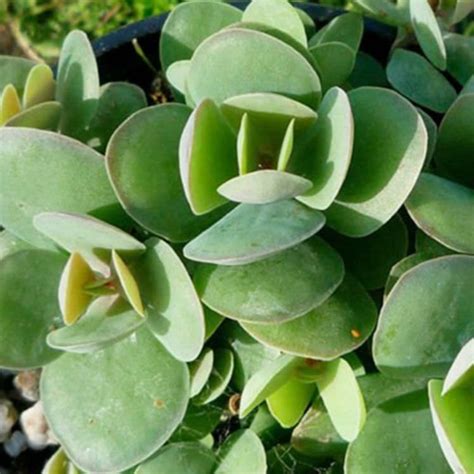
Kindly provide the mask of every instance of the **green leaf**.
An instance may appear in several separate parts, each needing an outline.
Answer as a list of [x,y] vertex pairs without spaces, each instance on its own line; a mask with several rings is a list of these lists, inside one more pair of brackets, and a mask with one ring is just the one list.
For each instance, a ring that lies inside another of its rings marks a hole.
[[191,363],[189,367],[190,373],[190,396],[193,397],[199,394],[206,384],[210,377],[214,362],[214,354],[213,349],[205,348],[199,357],[195,361]]
[[32,249],[30,245],[18,238],[6,230],[2,230],[0,233],[0,260],[1,260],[9,255],[17,252],[23,250],[27,250]]
[[[387,67],[387,76],[390,83],[396,90],[417,104],[436,112],[442,113],[446,112],[456,98],[456,91],[446,78],[429,63],[424,57],[412,52],[396,48]],[[427,83],[431,87],[426,87]]]
[[438,445],[430,414],[426,390],[423,390],[392,399],[383,403],[370,411],[365,424],[357,439],[349,447],[345,461],[345,473],[350,474],[371,474],[390,473],[403,474],[409,472],[420,472],[434,474],[447,474],[451,472]]
[[58,66],[56,94],[56,99],[62,104],[63,108],[60,127],[61,133],[79,139],[84,138],[85,131],[96,111],[100,94],[98,68],[92,47],[85,33],[77,29],[68,34],[62,45]]
[[111,297],[103,297],[96,300],[91,304],[87,312],[78,322],[71,326],[66,326],[56,330],[48,334],[47,341],[48,345],[53,348],[69,352],[85,353],[100,350],[128,336],[134,332],[144,323],[144,319],[131,309],[129,305],[113,296]]
[[449,370],[444,382],[442,394],[444,396],[453,390],[458,388],[465,389],[472,388],[474,385],[474,339],[470,339],[461,349]]
[[82,474],[70,461],[63,449],[59,448],[49,459],[40,474]]
[[315,393],[316,387],[312,384],[305,383],[295,379],[289,379],[288,381],[269,396],[266,401],[271,414],[275,417],[282,427],[290,428],[296,425],[304,413]]
[[10,118],[3,126],[34,128],[53,131],[57,131],[62,110],[62,106],[57,101],[53,101],[49,102],[44,102],[22,111]]
[[427,254],[433,257],[448,255],[455,253],[455,252],[449,249],[433,239],[423,232],[417,228],[415,236],[415,248],[418,253],[422,253]]
[[354,134],[352,113],[348,97],[342,89],[334,88],[326,93],[319,109],[319,119],[296,143],[290,170],[312,181],[313,185],[311,189],[303,195],[297,197],[298,200],[315,209],[326,210],[334,200],[342,185],[348,171],[351,158]]
[[202,349],[204,343],[205,329],[204,315],[202,307],[191,280],[183,264],[171,246],[164,241],[154,238],[146,242],[147,250],[134,264],[131,268],[139,287],[146,310],[148,327],[155,336],[176,359],[188,362],[197,358]]
[[321,397],[328,412],[330,418],[335,428],[341,437],[349,442],[355,440],[365,421],[366,411],[363,397],[354,373],[348,362],[343,359],[338,359],[324,364],[322,374],[315,380]]
[[23,93],[24,87],[30,70],[35,66],[35,62],[27,59],[12,56],[0,55],[0,93],[8,84],[12,84],[21,95]]
[[62,270],[65,263],[65,258],[57,253],[39,250],[25,250],[14,253],[0,260],[0,366],[12,369],[24,369],[43,366],[58,357],[59,353],[49,348],[46,343],[46,337],[50,331],[60,324],[60,311],[57,298],[57,290]]
[[472,390],[464,389],[457,389],[442,396],[443,381],[437,380],[431,380],[428,385],[431,412],[434,426],[442,451],[453,472],[468,473],[474,471],[474,460],[472,454],[472,446],[474,441],[474,437],[470,415],[472,408]]
[[428,134],[428,143],[427,152],[424,165],[425,170],[430,167],[432,158],[434,153],[437,142],[438,136],[438,132],[437,125],[433,119],[425,112],[421,109],[417,107],[417,110],[423,120],[425,126]]
[[122,256],[129,258],[139,255],[145,251],[145,245],[121,230],[111,225],[89,216],[78,214],[58,212],[45,212],[36,215],[33,219],[35,228],[70,253],[79,252],[93,269],[107,275],[109,271],[112,249],[120,252]]
[[271,323],[280,323],[300,316],[322,303],[332,294],[342,281],[344,273],[343,262],[337,253],[323,241],[317,237],[260,261],[244,265],[234,266],[217,266],[203,264],[199,266],[195,275],[195,284],[203,302],[212,309],[227,317],[241,321]]
[[253,337],[264,344],[290,354],[322,360],[330,360],[356,349],[369,337],[376,324],[377,312],[375,305],[370,297],[357,280],[346,273],[345,279],[332,295],[324,302],[308,313],[296,319],[281,324],[262,324],[242,323],[243,328]]
[[307,47],[307,40],[304,26],[299,14],[293,6],[286,0],[253,0],[246,8],[242,17],[242,21],[247,22],[253,22],[262,23],[286,33],[304,46]]
[[437,377],[446,375],[449,367],[462,346],[473,335],[474,327],[472,316],[474,305],[472,297],[472,281],[474,277],[474,257],[469,256],[453,255],[430,260],[417,266],[403,275],[391,291],[382,308],[377,329],[374,336],[373,349],[375,364],[386,375],[400,377]]
[[190,60],[181,60],[172,63],[166,71],[166,77],[172,87],[182,94],[186,96],[186,83],[189,72],[190,64]]
[[194,402],[199,405],[207,404],[215,400],[224,393],[231,379],[234,368],[234,358],[232,352],[227,349],[214,349],[214,362],[211,374],[204,386],[197,396],[194,398]]
[[311,181],[291,173],[270,169],[263,169],[235,177],[221,184],[218,189],[219,194],[232,201],[251,204],[266,204],[294,197],[303,194],[312,187]]
[[178,5],[172,10],[165,23],[160,38],[160,57],[163,70],[167,70],[170,65],[177,61],[191,59],[194,51],[206,38],[219,31],[227,26],[240,21],[242,15],[241,11],[234,7],[220,2],[189,2],[183,5]]
[[344,43],[335,41],[333,42],[324,42],[312,47],[310,51],[315,60],[318,73],[321,79],[323,92],[334,86],[339,86],[345,83],[349,77],[355,65],[356,52]]
[[133,466],[147,458],[165,443],[184,417],[189,393],[188,371],[185,364],[174,359],[149,332],[145,327],[128,338],[103,350],[86,354],[67,353],[43,370],[41,381],[41,393],[45,414],[51,429],[74,463],[82,469],[89,471],[121,471]]
[[103,157],[88,147],[72,139],[48,132],[30,129],[14,128],[1,128],[0,133],[0,174],[2,178],[2,186],[0,192],[0,220],[3,226],[24,240],[36,246],[52,248],[52,242],[33,227],[32,218],[38,213],[48,211],[83,213],[93,213],[105,220],[123,220],[121,211],[106,176]]
[[204,99],[190,116],[182,133],[179,146],[179,166],[182,184],[188,202],[193,212],[198,215],[207,213],[228,201],[218,194],[217,190],[220,185],[233,176],[237,175],[237,158],[234,134],[216,104],[211,99]]
[[446,69],[446,49],[443,40],[442,34],[431,6],[428,0],[409,0],[409,8],[411,21],[416,37],[421,48],[427,57],[437,68],[442,70]]
[[375,290],[383,287],[391,269],[397,262],[407,255],[408,245],[408,231],[401,217],[397,213],[392,219],[375,232],[366,237],[354,239],[339,235],[333,232],[329,233],[325,236],[333,247],[338,251],[343,258],[347,270],[351,272],[368,290]]
[[351,1],[365,13],[376,18],[378,20],[394,26],[406,26],[409,21],[409,15],[407,11],[389,0],[353,0]]
[[220,216],[212,215],[206,218],[198,218],[192,213],[185,196],[180,178],[178,152],[181,133],[190,114],[190,108],[179,104],[167,104],[147,108],[136,113],[120,126],[113,136],[108,146],[106,163],[108,174],[117,196],[127,213],[137,222],[151,232],[172,241],[182,242],[191,239]]
[[22,101],[24,109],[32,106],[37,105],[43,102],[54,100],[55,87],[55,83],[53,75],[53,72],[49,66],[45,64],[36,64],[29,72],[25,85]]
[[259,205],[241,204],[219,221],[185,246],[184,251],[185,257],[193,260],[224,265],[236,265],[257,261],[296,245],[310,237],[319,231],[325,223],[325,216],[318,211],[309,209],[293,200],[285,200],[269,204]]
[[20,99],[18,93],[16,89],[12,84],[8,84],[4,89],[0,99],[0,126],[3,125],[13,118],[16,115],[21,112],[21,104]]
[[406,208],[418,227],[432,238],[449,248],[464,253],[474,253],[474,222],[472,218],[474,206],[474,190],[460,185],[453,182],[428,173],[423,173],[406,203]]
[[447,52],[447,71],[462,85],[466,84],[472,75],[474,70],[474,38],[453,33],[449,33],[444,36],[444,41]]
[[361,51],[357,53],[355,64],[351,74],[348,80],[348,82],[352,88],[356,88],[365,86],[384,87],[388,86],[384,68],[378,61],[368,54]]
[[467,1],[459,0],[442,0],[439,6],[439,12],[440,16],[444,17],[449,25],[453,25],[459,22],[472,12],[474,9],[474,7],[471,2]]
[[278,157],[277,164],[277,170],[281,171],[285,171],[286,169],[292,153],[294,144],[294,131],[295,119],[293,118],[290,122],[286,130],[281,146]]
[[264,474],[267,472],[266,457],[263,445],[257,435],[251,430],[239,430],[231,434],[217,452],[218,462],[218,466],[213,474],[244,474],[248,473],[257,474]]
[[353,153],[347,177],[335,201],[326,213],[328,225],[338,232],[351,237],[364,237],[374,232],[389,220],[400,208],[415,184],[424,162],[427,148],[427,132],[422,120],[414,107],[395,92],[380,88],[364,87],[350,92],[349,97],[354,118],[355,133]]
[[263,366],[259,371],[255,373],[245,385],[240,402],[239,414],[240,418],[246,417],[249,413],[272,394],[286,383],[292,376],[297,365],[301,363],[301,359],[286,355],[281,355],[279,358]]
[[434,160],[437,166],[437,170],[444,176],[466,186],[474,188],[474,159],[472,153],[474,146],[474,93],[468,93],[459,97],[450,108],[444,117],[439,130],[439,134],[434,156]]
[[217,330],[225,319],[222,316],[211,310],[210,308],[204,307],[205,325],[205,339],[206,341],[212,337],[212,336]]
[[266,405],[260,405],[252,419],[249,428],[256,433],[266,448],[273,446],[278,442],[282,441],[287,439],[289,433],[287,429],[281,427],[281,426],[270,413]]
[[198,442],[182,442],[180,443],[172,443],[162,448],[152,457],[139,466],[134,472],[134,474],[168,474],[175,472],[182,474],[212,474],[216,465],[216,457],[212,451]]
[[[267,34],[243,28],[232,28],[215,34],[202,43],[193,56],[188,81],[188,90],[191,98],[196,104],[205,98],[210,98],[220,104],[229,97],[251,92],[271,92],[287,96],[313,108],[319,104],[321,89],[318,76],[306,59],[293,48],[281,41]],[[292,71],[291,76],[281,75],[282,70]]]

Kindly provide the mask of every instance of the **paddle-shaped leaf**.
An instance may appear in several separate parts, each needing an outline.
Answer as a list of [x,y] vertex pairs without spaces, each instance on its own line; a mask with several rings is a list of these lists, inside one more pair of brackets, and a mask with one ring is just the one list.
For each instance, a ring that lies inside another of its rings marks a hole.
[[180,60],[182,61],[177,61],[171,64],[166,71],[166,76],[170,84],[174,88],[179,92],[184,95],[186,94],[186,85],[187,77],[189,73],[190,64],[190,60]]
[[474,310],[474,301],[472,297],[472,281],[474,277],[474,257],[469,256],[453,255],[430,260],[415,267],[403,275],[389,294],[382,309],[377,329],[374,336],[373,347],[374,359],[379,369],[385,374],[403,377],[436,377],[446,375],[449,367],[461,348],[472,336],[474,329],[472,314]]
[[352,237],[363,237],[375,231],[390,219],[402,205],[415,184],[423,165],[427,149],[427,132],[422,120],[414,107],[406,100],[394,92],[381,88],[363,87],[350,92],[349,95],[355,126],[354,149],[348,174],[334,204],[327,210],[328,225],[340,233]]
[[31,249],[30,245],[18,238],[6,230],[2,230],[0,233],[0,260],[11,254],[15,253],[19,251],[24,250]]
[[361,8],[365,13],[378,19],[383,19],[384,22],[395,26],[405,26],[409,21],[409,15],[407,9],[402,8],[402,2],[396,5],[389,0],[353,0],[353,2],[356,6]]
[[278,157],[277,164],[277,170],[281,171],[285,171],[287,167],[289,161],[293,150],[294,140],[294,131],[295,119],[293,118],[290,122],[285,133],[281,146]]
[[352,72],[348,80],[349,85],[353,88],[363,87],[364,86],[385,87],[388,85],[384,68],[377,60],[368,54],[361,51],[357,53],[355,64]]
[[[394,88],[414,102],[433,111],[441,113],[446,112],[456,98],[456,92],[454,88],[445,77],[430,64],[424,57],[412,52],[400,49],[396,49],[391,58],[387,68],[387,74],[388,80]],[[430,87],[425,87],[425,84],[430,84]]]
[[454,33],[448,33],[443,38],[445,43],[447,54],[447,71],[462,85],[467,84],[474,71],[474,38]]
[[203,348],[205,329],[203,310],[191,280],[183,264],[170,245],[163,241],[154,238],[147,241],[147,251],[135,262],[131,270],[138,284],[147,315],[147,325],[152,332],[175,358],[180,360],[189,361],[196,359]]
[[90,305],[87,313],[78,320],[74,325],[62,327],[48,334],[47,342],[50,347],[69,352],[88,352],[100,350],[126,337],[137,330],[144,322],[144,318],[140,316],[123,300],[116,296],[106,296],[95,300]]
[[218,186],[237,174],[237,160],[234,134],[216,104],[211,99],[204,99],[190,116],[182,133],[179,146],[179,166],[182,184],[187,200],[194,214],[204,214],[225,203],[226,199],[219,195],[217,191]]
[[[318,76],[308,61],[292,47],[273,37],[261,32],[242,28],[232,28],[213,35],[200,45],[193,56],[188,79],[188,91],[192,100],[197,103],[206,98],[212,99],[219,104],[231,97],[242,94],[256,92],[271,92],[287,96],[313,108],[319,104],[321,89]],[[281,74],[282,69],[292,71],[290,76]]]
[[266,204],[294,197],[303,194],[312,187],[311,181],[302,177],[286,172],[277,170],[266,169],[259,170],[232,178],[219,186],[218,191],[221,195],[232,201],[251,204]]
[[214,353],[212,349],[206,348],[198,358],[190,364],[189,368],[190,372],[190,396],[193,397],[199,394],[204,387],[208,381],[213,367],[214,361]]
[[52,101],[50,102],[44,102],[22,111],[10,118],[4,125],[14,127],[22,127],[35,128],[45,130],[57,131],[59,124],[62,108],[58,101]]
[[[260,261],[244,265],[234,266],[218,266],[202,264],[198,268],[195,275],[195,284],[204,303],[211,308],[224,316],[241,321],[271,323],[279,323],[299,317],[325,301],[335,290],[343,279],[344,269],[342,260],[337,253],[322,240],[316,237],[315,238]],[[232,287],[232,292],[227,291]]]
[[63,256],[53,252],[37,250],[25,250],[9,255],[0,261],[0,366],[15,369],[38,367],[47,364],[56,358],[60,354],[46,346],[46,336],[56,325],[60,325],[60,311],[57,298],[57,290],[62,270],[66,261]]
[[445,246],[459,252],[474,253],[474,222],[472,218],[474,210],[474,190],[428,173],[422,173],[414,189],[406,203],[406,208],[418,227],[431,237]]
[[[188,371],[185,364],[173,358],[145,327],[131,336],[103,350],[86,354],[67,353],[45,369],[41,379],[41,392],[44,409],[50,428],[74,463],[82,469],[89,471],[122,471],[144,460],[164,444],[184,417],[189,393]],[[104,433],[113,433],[113,436],[104,436]]]
[[347,273],[345,279],[333,294],[323,303],[308,313],[294,320],[278,324],[261,324],[241,323],[245,330],[261,343],[291,354],[321,360],[331,360],[353,350],[366,341],[376,324],[377,311],[373,301],[360,284]]
[[322,210],[327,209],[334,200],[342,185],[348,171],[352,152],[354,134],[351,107],[347,96],[343,90],[338,88],[334,88],[326,93],[318,110],[319,116],[318,121],[299,140],[295,145],[294,155],[289,169],[313,182],[313,187],[303,195],[297,197],[298,200],[313,208]]
[[39,64],[30,69],[23,94],[22,100],[24,108],[28,108],[43,102],[54,100],[55,90],[55,83],[52,70],[47,64]]
[[9,84],[3,90],[0,100],[0,126],[4,124],[21,111],[21,103],[16,89],[13,85]]
[[241,204],[219,221],[185,246],[184,255],[189,259],[223,265],[236,265],[253,262],[264,258],[296,245],[312,236],[320,230],[326,221],[324,215],[318,211],[309,209],[293,200],[284,200],[273,203],[262,205]]
[[21,95],[23,92],[24,86],[30,71],[35,65],[35,62],[24,58],[10,56],[0,55],[0,92],[9,84],[12,84]]
[[467,388],[474,385],[474,339],[470,339],[462,348],[456,357],[444,381],[442,395],[444,396],[452,390],[459,388]]

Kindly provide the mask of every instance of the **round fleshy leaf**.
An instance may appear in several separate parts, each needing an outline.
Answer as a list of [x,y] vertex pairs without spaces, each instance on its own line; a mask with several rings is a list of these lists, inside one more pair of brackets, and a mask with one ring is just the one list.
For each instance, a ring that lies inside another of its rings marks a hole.
[[415,236],[415,248],[418,253],[426,254],[434,257],[448,255],[456,253],[443,245],[433,239],[423,232],[417,228]]
[[428,173],[423,173],[420,177],[406,204],[408,212],[419,228],[428,235],[448,248],[465,253],[474,253],[474,221],[473,217],[474,209],[474,190]]
[[[45,414],[51,429],[73,462],[82,469],[89,471],[122,471],[144,460],[164,444],[184,417],[189,393],[188,371],[185,364],[173,358],[145,327],[131,336],[103,350],[86,354],[67,353],[44,369],[41,380],[41,393]],[[104,433],[114,434],[104,437]]]
[[286,0],[255,0],[246,7],[242,17],[242,22],[255,22],[264,24],[286,33],[304,46],[307,47],[307,41],[305,29],[302,21],[296,9]]
[[145,246],[140,242],[120,229],[87,215],[57,212],[45,212],[34,216],[33,223],[37,230],[54,241],[58,245],[71,253],[76,252],[81,254],[94,270],[109,274],[108,266],[110,262],[111,250],[117,250],[124,256],[128,258],[136,256],[144,252]]
[[221,195],[232,201],[251,204],[265,204],[294,197],[303,194],[312,187],[311,181],[296,175],[282,171],[274,170],[258,170],[243,175],[232,178],[219,186],[218,191]]
[[58,66],[56,94],[56,98],[63,106],[60,128],[62,133],[79,139],[84,138],[85,130],[96,111],[100,94],[99,77],[96,60],[89,40],[84,32],[75,30],[68,34],[62,45]]
[[472,152],[474,148],[474,93],[468,93],[459,97],[445,115],[441,124],[435,151],[434,160],[437,166],[437,170],[444,176],[466,186],[474,188],[474,158]]
[[290,428],[296,425],[304,413],[315,393],[316,387],[312,384],[305,383],[295,379],[289,379],[288,381],[269,396],[266,401],[269,409],[272,415],[280,424],[283,428]]
[[[445,376],[452,362],[463,345],[467,342],[474,332],[474,321],[472,317],[474,302],[472,298],[472,282],[474,278],[474,257],[468,256],[453,255],[430,260],[417,266],[403,275],[391,291],[382,308],[377,329],[374,336],[373,349],[375,363],[382,372],[388,375],[403,377],[434,377]],[[445,311],[449,304],[449,313]]]
[[240,474],[244,472],[255,474],[265,474],[267,471],[265,450],[258,436],[251,430],[247,429],[245,430],[239,430],[231,434],[217,452],[218,462],[218,466],[213,474]]
[[365,342],[372,332],[376,324],[377,310],[373,301],[360,284],[347,273],[345,279],[333,294],[323,303],[303,316],[285,323],[275,324],[261,324],[241,323],[245,330],[253,337],[264,344],[294,355],[321,360],[330,360],[352,351]]
[[350,474],[365,474],[400,473],[407,472],[407,466],[416,471],[437,474],[447,474],[451,472],[439,447],[431,418],[426,390],[422,390],[395,398],[385,402],[370,411],[365,424],[357,439],[350,445],[345,460],[345,473]]
[[313,183],[312,188],[303,195],[297,197],[298,200],[313,208],[322,210],[327,209],[336,197],[343,183],[350,165],[354,134],[354,129],[351,107],[347,95],[342,89],[334,88],[326,93],[318,110],[319,116],[318,120],[313,127],[302,136],[296,144],[290,167],[290,171],[307,178]]
[[[446,78],[429,63],[424,57],[412,52],[396,48],[387,67],[387,76],[390,83],[396,90],[417,104],[436,112],[443,113],[449,108],[456,98],[456,91]],[[430,84],[430,87],[425,87],[426,84]]]
[[183,442],[179,443],[173,443],[166,446],[161,449],[152,457],[139,466],[134,472],[134,474],[169,474],[173,472],[184,474],[186,473],[201,474],[213,474],[216,464],[216,457],[212,451],[198,442]]
[[444,18],[448,25],[453,25],[459,22],[463,19],[473,11],[474,11],[474,6],[470,1],[457,0],[453,1],[443,1],[439,6],[440,13]]
[[132,307],[141,317],[145,317],[144,309],[138,286],[136,281],[126,264],[114,249],[112,252],[112,263],[113,271],[116,275],[120,284],[121,289],[126,299]]
[[190,396],[193,397],[199,394],[204,387],[208,381],[213,367],[214,361],[214,353],[212,349],[206,348],[199,357],[195,361],[191,363],[189,367],[190,373]]
[[316,381],[320,395],[328,412],[330,418],[335,428],[341,437],[349,442],[355,440],[365,421],[366,411],[363,397],[354,373],[348,362],[343,359],[337,359],[333,361],[325,363],[321,374]]
[[424,165],[424,171],[430,167],[432,158],[434,153],[437,142],[438,136],[438,130],[437,125],[430,115],[425,112],[421,109],[417,107],[417,110],[423,120],[428,134],[428,143],[427,152]]
[[325,43],[318,44],[309,49],[314,58],[321,81],[323,90],[327,90],[332,87],[341,85],[345,83],[349,77],[355,65],[356,52],[344,43],[334,41]]
[[52,242],[33,227],[32,217],[41,212],[52,211],[84,213],[93,213],[105,220],[123,220],[121,211],[106,176],[103,157],[88,147],[76,141],[54,133],[30,129],[8,127],[0,129],[0,175],[2,179],[0,194],[0,220],[3,226],[27,242],[40,247],[52,247]]
[[22,100],[24,109],[47,101],[50,101],[54,99],[55,87],[55,83],[53,75],[53,72],[49,66],[45,64],[36,64],[30,71],[26,82]]
[[286,130],[281,146],[278,157],[277,164],[277,170],[281,171],[285,171],[287,167],[289,161],[293,150],[294,140],[294,131],[295,119],[292,119],[289,124]]
[[465,389],[474,385],[474,339],[470,339],[462,348],[456,357],[444,381],[442,394],[443,396],[452,390],[459,388]]
[[349,93],[354,120],[355,132],[353,153],[347,177],[334,203],[327,211],[328,225],[338,232],[351,237],[363,237],[377,230],[395,214],[408,196],[416,182],[423,165],[427,149],[427,132],[422,120],[414,107],[395,92],[380,88],[363,87]]
[[437,380],[431,380],[428,385],[431,413],[435,430],[443,453],[453,472],[460,473],[468,473],[474,471],[474,459],[472,455],[472,444],[474,439],[470,414],[472,410],[472,390],[460,389],[455,390],[442,396],[443,381]]
[[[261,32],[242,28],[232,28],[218,33],[209,38],[200,45],[193,56],[188,81],[188,90],[193,102],[198,103],[206,97],[220,103],[232,96],[255,92],[271,92],[287,96],[313,108],[319,104],[321,87],[318,76],[307,60],[292,47],[273,37]],[[282,70],[293,71],[290,77],[281,74]]]
[[178,5],[172,10],[163,27],[160,39],[160,58],[163,70],[167,70],[170,65],[178,61],[191,59],[194,51],[206,38],[228,26],[241,20],[242,15],[241,11],[234,7],[218,2],[192,2],[182,5]]
[[439,69],[444,70],[446,67],[446,50],[441,31],[432,8],[428,0],[409,0],[409,8],[411,21],[416,37],[421,48],[429,60]]
[[454,33],[448,33],[444,37],[447,53],[447,70],[459,83],[463,85],[467,83],[472,75],[474,70],[474,38]]
[[27,59],[13,56],[0,55],[0,92],[9,84],[11,84],[22,94],[30,70],[35,66],[35,62]]
[[190,116],[183,131],[179,144],[179,166],[182,184],[187,200],[194,214],[204,214],[224,204],[226,200],[217,193],[218,186],[237,174],[236,138],[216,104],[211,99],[204,99]]
[[344,268],[342,260],[336,252],[322,240],[317,237],[260,261],[244,265],[234,266],[217,266],[203,264],[199,266],[195,275],[195,284],[204,303],[211,308],[224,316],[241,321],[268,323],[281,323],[298,317],[324,302],[335,290],[343,280]]
[[57,131],[59,124],[62,108],[59,102],[54,101],[50,102],[44,102],[22,111],[11,118],[4,124],[6,126],[35,128],[44,130]]
[[181,133],[190,114],[190,108],[179,104],[170,104],[150,107],[136,113],[117,129],[108,145],[106,162],[108,174],[117,196],[127,213],[142,226],[154,233],[170,240],[180,242],[189,240],[213,222],[217,216],[209,216],[209,218],[198,218],[194,216],[186,200],[180,178],[178,152]]
[[212,336],[217,330],[223,322],[224,318],[220,315],[209,308],[205,307],[204,306],[205,326],[205,341],[209,340]]
[[95,280],[94,273],[87,263],[79,253],[74,252],[71,255],[65,267],[61,277],[58,293],[59,303],[64,322],[68,326],[73,324],[84,314],[93,297],[85,291],[84,287]]
[[114,82],[103,85],[100,90],[100,95],[97,106],[97,110],[88,127],[87,134],[87,143],[95,149],[102,153],[104,152],[111,136],[118,126],[134,113],[147,106],[147,99],[142,89],[135,85],[124,82]]
[[148,327],[155,336],[168,350],[176,359],[188,362],[197,358],[202,349],[204,343],[205,327],[203,310],[191,280],[183,264],[171,246],[164,241],[156,239],[150,239],[147,243],[147,251],[135,262],[131,270],[137,282],[146,310]]
[[212,370],[209,377],[204,386],[197,396],[193,400],[195,404],[202,405],[207,404],[215,400],[224,393],[231,379],[234,368],[234,358],[232,352],[227,349],[214,349],[214,358]]
[[0,366],[15,369],[39,367],[48,363],[58,357],[59,353],[49,348],[46,344],[46,336],[55,326],[60,324],[60,312],[57,296],[57,290],[62,270],[66,261],[63,256],[53,252],[37,250],[24,250],[5,257],[0,263]]
[[213,263],[221,265],[237,265],[256,261],[296,245],[307,239],[319,231],[325,223],[325,217],[321,212],[310,209],[292,200],[285,200],[269,204],[261,205],[241,204],[223,218],[185,246],[184,251],[185,257],[197,261]]
[[388,86],[384,68],[378,61],[368,54],[361,51],[357,53],[355,64],[351,74],[348,80],[348,82],[352,88],[356,88],[365,86],[384,87]]
[[409,21],[409,15],[407,9],[395,4],[389,0],[353,0],[354,5],[361,8],[365,13],[376,18],[383,18],[383,22],[395,26],[406,26]]
[[355,239],[328,232],[325,237],[343,258],[347,270],[353,274],[368,290],[375,290],[383,287],[391,269],[397,262],[407,255],[408,245],[408,231],[403,221],[399,215],[395,215],[391,220],[375,232],[366,237]]
[[4,89],[0,99],[0,126],[3,125],[16,115],[21,112],[21,103],[16,88],[12,84],[8,84]]
[[103,297],[96,300],[91,304],[87,312],[78,322],[71,326],[66,326],[50,333],[47,338],[47,342],[49,346],[63,351],[83,353],[100,350],[126,337],[137,330],[144,323],[144,319],[131,309],[129,305],[123,301],[114,297]]
[[9,255],[17,252],[23,250],[28,250],[32,247],[27,243],[18,238],[6,230],[2,230],[0,233],[0,260],[1,260]]
[[245,417],[255,408],[272,394],[286,383],[295,371],[297,365],[301,363],[301,359],[286,355],[282,355],[278,359],[266,364],[250,378],[244,388],[240,402],[239,415],[241,418]]
[[174,88],[180,93],[186,96],[186,83],[189,72],[190,64],[190,60],[182,60],[174,62],[170,65],[166,71],[166,77],[173,88]]

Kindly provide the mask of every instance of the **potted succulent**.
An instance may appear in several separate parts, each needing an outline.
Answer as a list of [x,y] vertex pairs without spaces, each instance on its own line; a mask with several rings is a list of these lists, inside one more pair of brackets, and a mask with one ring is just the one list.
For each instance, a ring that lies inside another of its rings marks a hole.
[[[41,367],[40,407],[59,448],[43,469],[46,474],[73,472],[185,473],[345,472],[349,473],[472,472],[470,407],[472,403],[474,238],[474,50],[471,39],[454,32],[453,26],[472,10],[471,2],[353,0],[353,11],[337,16],[317,31],[310,16],[283,0],[254,0],[242,10],[224,3],[199,1],[179,5],[167,18],[160,36],[160,63],[173,101],[148,106],[143,90],[124,81],[100,85],[96,60],[85,34],[74,30],[65,39],[55,78],[48,67],[13,58],[0,58],[1,81],[0,178],[0,353],[0,366],[14,371]],[[359,49],[364,30],[363,13],[399,28],[392,49],[377,59]]]

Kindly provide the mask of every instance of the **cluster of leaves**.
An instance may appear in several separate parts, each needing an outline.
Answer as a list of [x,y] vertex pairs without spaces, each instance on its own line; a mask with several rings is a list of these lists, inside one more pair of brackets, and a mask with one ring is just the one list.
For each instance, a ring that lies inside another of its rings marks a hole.
[[[61,53],[56,81],[47,66],[1,56],[0,203],[0,337],[0,366],[14,370],[42,366],[41,397],[47,419],[61,447],[43,470],[47,474],[70,472],[196,473],[211,474],[338,471],[343,464],[347,474],[415,471],[433,473],[472,472],[470,408],[473,385],[474,239],[474,51],[468,38],[448,32],[425,0],[405,2],[357,0],[369,13],[384,12],[383,19],[408,18],[416,35],[398,40],[385,69],[382,64],[359,50],[365,24],[360,13],[342,14],[316,32],[311,18],[284,0],[254,0],[243,12],[224,3],[196,1],[178,6],[168,17],[160,39],[160,58],[176,102],[147,107],[142,91],[127,83],[99,84],[96,62],[86,35],[75,30],[66,37]],[[415,38],[426,56],[404,49]]]

